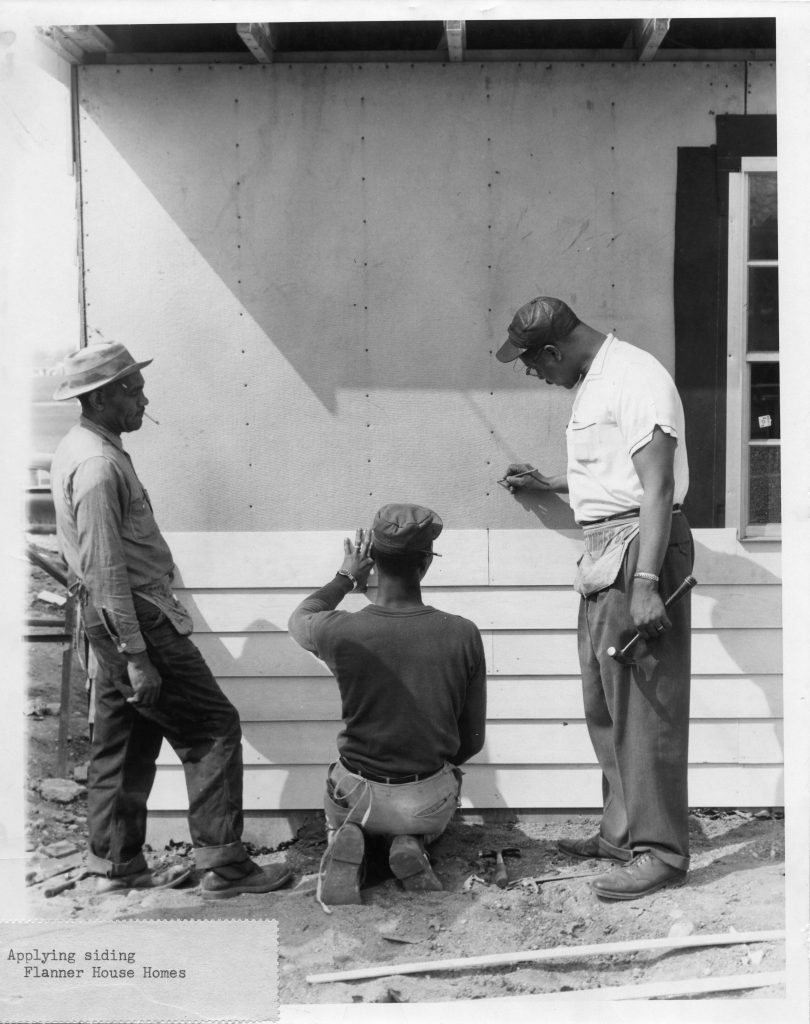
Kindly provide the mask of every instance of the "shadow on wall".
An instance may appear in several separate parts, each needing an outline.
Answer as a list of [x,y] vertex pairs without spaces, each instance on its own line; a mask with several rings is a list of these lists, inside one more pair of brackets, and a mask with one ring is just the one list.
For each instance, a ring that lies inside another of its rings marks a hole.
[[512,495],[515,501],[523,508],[525,512],[537,519],[544,527],[554,530],[571,530],[577,527],[570,505],[555,492],[547,491],[533,491],[519,490]]
[[[494,190],[490,161],[482,159],[478,139],[502,127],[504,103],[477,102],[475,130],[459,133],[458,104],[443,95],[425,119],[424,101],[439,94],[397,86],[411,77],[405,69],[316,67],[184,68],[155,67],[82,70],[79,80],[86,172],[95,187],[86,193],[89,219],[111,189],[110,201],[141,211],[157,225],[156,203],[216,275],[206,300],[222,285],[265,334],[329,410],[335,411],[338,390],[368,388],[463,390],[491,374],[492,328],[487,304],[502,308],[503,297],[486,299],[487,266],[502,260],[501,248],[514,249],[514,219],[526,211],[525,187],[536,202],[535,185],[517,187],[514,175],[504,175],[498,202],[505,207],[491,231],[485,226]],[[486,72],[473,66],[456,70],[451,83],[461,101],[483,94]],[[140,234],[121,243],[127,255],[144,244]],[[514,387],[519,378],[504,373],[498,388]],[[91,248],[88,259],[104,262],[105,253]],[[158,250],[155,265],[170,253]]]

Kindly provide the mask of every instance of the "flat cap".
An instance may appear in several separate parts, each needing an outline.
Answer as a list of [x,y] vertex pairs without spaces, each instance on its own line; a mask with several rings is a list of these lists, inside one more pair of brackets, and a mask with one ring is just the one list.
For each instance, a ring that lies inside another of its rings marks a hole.
[[384,506],[377,511],[372,524],[373,547],[383,553],[397,554],[407,552],[432,552],[432,542],[442,531],[443,523],[440,517],[430,509],[415,504],[393,503]]
[[497,352],[495,357],[502,362],[512,362],[528,349],[533,349],[561,340],[573,331],[580,321],[567,304],[558,298],[544,296],[540,296],[523,305],[515,314],[508,328],[508,338]]

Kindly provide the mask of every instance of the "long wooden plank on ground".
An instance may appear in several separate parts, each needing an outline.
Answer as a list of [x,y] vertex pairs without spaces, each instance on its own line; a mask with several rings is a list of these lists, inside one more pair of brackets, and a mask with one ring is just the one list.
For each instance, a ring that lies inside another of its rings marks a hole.
[[[471,760],[476,764],[504,765],[595,764],[595,757],[585,723],[581,721],[511,722],[495,721],[488,724],[484,749]],[[733,721],[712,720],[691,723],[688,755],[692,764],[709,763],[741,764],[750,763],[781,763],[783,756],[782,723],[777,720],[762,722],[755,720]],[[336,756],[336,739],[339,729],[338,722],[268,722],[243,723],[243,757],[246,764],[262,766],[327,763]],[[176,755],[164,744],[160,763],[176,763]]]
[[[601,773],[594,767],[558,767],[501,769],[473,765],[464,767],[462,809],[507,809],[516,810],[593,809],[601,806]],[[689,802],[691,807],[761,807],[782,806],[784,802],[784,771],[780,765],[734,766],[694,766],[689,772]],[[246,811],[322,809],[324,766],[311,765],[270,769],[246,767],[244,774],[244,801]],[[184,774],[179,766],[159,771],[150,800],[150,809],[163,811],[181,811],[188,806]]]
[[[340,703],[337,684],[332,677],[308,677],[222,678],[220,682],[225,692],[239,709],[243,721],[339,721]],[[578,676],[558,677],[515,677],[501,676],[488,679],[488,719],[577,719],[583,716],[581,683]],[[692,677],[691,714],[692,719],[719,718],[781,718],[783,701],[781,676],[720,677]]]
[[[580,597],[572,588],[524,587],[510,588],[423,588],[424,602],[444,611],[471,619],[481,629],[503,630],[546,629],[571,629],[576,623]],[[290,614],[310,591],[298,589],[241,591],[226,589],[211,591],[177,589],[177,596],[191,613],[197,632],[285,632]],[[777,585],[701,585],[692,594],[692,624],[694,629],[751,628],[781,628],[781,587]],[[341,611],[356,612],[367,606],[375,593],[372,586],[367,597],[350,593],[340,604]]]

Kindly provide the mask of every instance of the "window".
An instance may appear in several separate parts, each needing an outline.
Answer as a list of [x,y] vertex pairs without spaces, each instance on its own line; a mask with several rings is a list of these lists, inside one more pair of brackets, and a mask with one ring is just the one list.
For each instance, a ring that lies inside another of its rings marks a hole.
[[727,525],[736,526],[740,538],[772,538],[780,536],[781,505],[780,500],[780,414],[777,194],[776,158],[742,158],[740,171],[729,174],[728,319],[726,506]]

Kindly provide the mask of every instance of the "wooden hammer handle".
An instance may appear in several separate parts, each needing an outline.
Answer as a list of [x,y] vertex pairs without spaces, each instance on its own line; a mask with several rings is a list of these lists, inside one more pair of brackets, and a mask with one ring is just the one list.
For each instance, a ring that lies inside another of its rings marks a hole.
[[[697,583],[696,579],[692,576],[688,575],[668,598],[664,603],[665,609],[673,605],[694,587]],[[627,655],[638,642],[641,638],[641,633],[637,632],[631,639],[618,653],[619,658]]]

